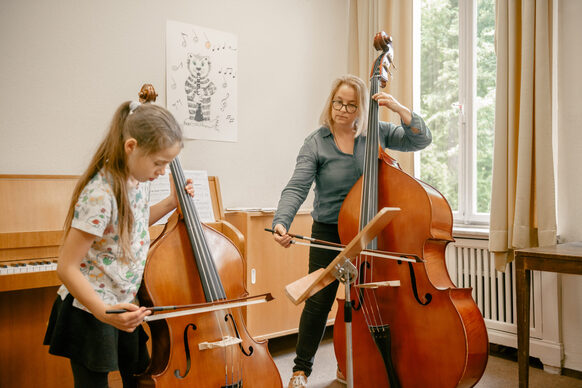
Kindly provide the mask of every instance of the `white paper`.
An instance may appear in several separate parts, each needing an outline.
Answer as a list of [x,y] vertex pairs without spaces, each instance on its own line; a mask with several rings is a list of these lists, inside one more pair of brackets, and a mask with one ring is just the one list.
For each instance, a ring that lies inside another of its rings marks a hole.
[[167,107],[183,128],[185,138],[237,142],[237,123],[238,119],[237,106],[237,36],[230,33],[175,21],[167,21],[166,36],[166,83]]
[[[216,221],[213,211],[207,171],[197,170],[188,170],[183,172],[186,179],[192,179],[194,188],[194,196],[193,200],[201,222],[212,222]],[[151,206],[161,201],[170,195],[170,188],[169,173],[159,177],[150,184],[150,193],[149,202]],[[172,211],[154,224],[165,224],[173,211]]]

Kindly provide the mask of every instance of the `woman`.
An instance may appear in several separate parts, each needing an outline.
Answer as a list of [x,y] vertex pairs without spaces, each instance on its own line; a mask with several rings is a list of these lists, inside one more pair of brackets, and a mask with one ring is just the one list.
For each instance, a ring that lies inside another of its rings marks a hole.
[[[293,175],[281,195],[273,221],[274,239],[284,247],[289,247],[291,238],[287,233],[297,212],[315,180],[312,234],[313,238],[339,243],[338,226],[338,217],[343,200],[363,172],[366,137],[362,130],[367,126],[368,92],[364,82],[356,76],[346,75],[335,80],[320,118],[321,127],[307,137],[299,153]],[[290,388],[305,387],[312,370],[314,357],[325,330],[327,317],[334,301],[338,285],[335,281],[307,300],[301,316],[292,377],[289,383]],[[381,92],[371,96],[376,102],[400,115],[401,125],[385,122],[379,122],[380,133],[379,140],[382,147],[402,151],[415,151],[423,149],[431,143],[431,133],[421,117],[401,104],[390,94]],[[336,252],[311,247],[309,257],[309,273],[326,266],[336,257]]]

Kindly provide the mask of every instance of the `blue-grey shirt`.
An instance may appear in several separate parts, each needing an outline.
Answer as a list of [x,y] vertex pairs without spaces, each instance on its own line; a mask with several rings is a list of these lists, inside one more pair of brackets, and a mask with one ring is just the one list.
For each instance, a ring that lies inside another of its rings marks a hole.
[[[273,221],[273,226],[280,223],[288,230],[297,212],[307,196],[313,182],[315,181],[313,210],[311,214],[315,221],[336,225],[342,203],[352,187],[362,174],[364,165],[366,136],[361,135],[356,138],[354,144],[353,155],[344,153],[336,146],[330,129],[324,126],[310,134],[306,139],[298,155],[294,172],[290,180],[282,192]],[[432,135],[421,116],[413,112],[410,125],[397,125],[387,122],[379,122],[380,135],[379,139],[381,147],[402,151],[415,151],[423,149],[431,143]],[[413,133],[411,128],[419,129],[418,133]]]

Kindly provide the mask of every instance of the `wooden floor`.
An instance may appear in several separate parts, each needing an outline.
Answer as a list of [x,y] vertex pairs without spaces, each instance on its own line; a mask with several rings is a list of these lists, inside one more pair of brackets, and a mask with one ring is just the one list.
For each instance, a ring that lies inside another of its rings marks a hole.
[[[474,388],[495,388],[518,387],[518,376],[517,353],[515,349],[492,345],[485,373]],[[308,388],[343,388],[346,386],[336,381],[336,365],[333,344],[332,330],[328,329],[315,358],[314,369],[308,380]],[[292,374],[293,360],[295,353],[296,334],[284,337],[269,340],[269,349],[278,368],[285,388]],[[560,375],[554,375],[543,371],[538,360],[532,358],[532,365],[530,369],[530,388],[582,388],[582,378],[578,378]]]

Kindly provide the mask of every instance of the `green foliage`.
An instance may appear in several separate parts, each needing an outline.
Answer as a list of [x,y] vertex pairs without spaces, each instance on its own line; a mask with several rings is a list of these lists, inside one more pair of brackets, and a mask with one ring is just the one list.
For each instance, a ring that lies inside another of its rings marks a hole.
[[[441,191],[454,210],[459,210],[460,179],[463,173],[460,156],[463,151],[460,137],[459,116],[460,110],[456,103],[459,101],[459,17],[458,0],[422,0],[421,23],[421,110],[426,121],[433,134],[433,144],[421,152],[421,179]],[[473,154],[477,157],[473,164],[476,190],[477,212],[489,212],[492,163],[495,95],[496,63],[494,48],[495,7],[494,0],[478,0],[476,53],[477,67],[475,107],[477,116],[476,142]]]

